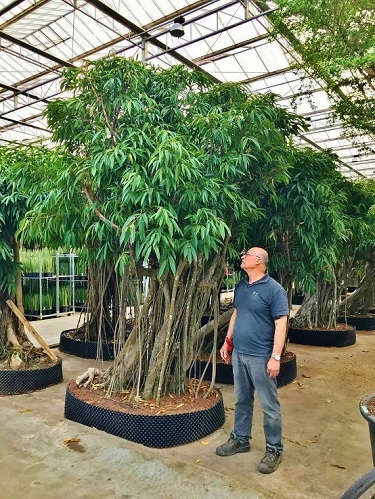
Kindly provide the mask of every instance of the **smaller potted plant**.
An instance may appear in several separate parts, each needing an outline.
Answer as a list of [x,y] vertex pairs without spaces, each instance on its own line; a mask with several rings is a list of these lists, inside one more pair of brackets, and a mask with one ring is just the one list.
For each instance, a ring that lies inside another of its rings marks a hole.
[[371,446],[373,463],[375,467],[375,392],[374,392],[367,395],[361,399],[359,406],[361,414],[366,420],[368,422],[370,437]]
[[60,286],[59,293],[59,311],[62,312],[68,312],[70,309],[70,290],[68,286]]

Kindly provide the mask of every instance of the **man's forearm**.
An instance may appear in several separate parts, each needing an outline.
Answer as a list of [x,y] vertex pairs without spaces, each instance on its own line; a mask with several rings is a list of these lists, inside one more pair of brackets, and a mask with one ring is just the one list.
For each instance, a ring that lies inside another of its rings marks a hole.
[[273,354],[281,355],[282,352],[284,347],[285,342],[287,325],[288,321],[288,316],[282,316],[274,321],[275,323],[275,329],[273,349]]
[[227,336],[231,341],[233,337],[233,334],[234,324],[236,319],[236,315],[237,313],[235,308],[234,311],[230,319],[227,332]]

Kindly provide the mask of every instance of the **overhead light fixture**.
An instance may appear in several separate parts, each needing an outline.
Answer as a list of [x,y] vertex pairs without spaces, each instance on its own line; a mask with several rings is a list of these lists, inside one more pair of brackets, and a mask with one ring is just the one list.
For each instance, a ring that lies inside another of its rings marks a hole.
[[182,16],[178,16],[180,17],[175,18],[171,27],[170,28],[170,32],[171,36],[178,38],[182,37],[184,34],[183,24],[185,23],[185,18]]

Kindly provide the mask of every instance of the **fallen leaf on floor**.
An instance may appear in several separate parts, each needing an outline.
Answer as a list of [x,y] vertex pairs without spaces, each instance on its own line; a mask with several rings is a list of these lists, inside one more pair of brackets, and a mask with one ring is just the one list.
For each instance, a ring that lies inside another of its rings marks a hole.
[[335,359],[339,359],[341,357],[337,356],[334,356]]
[[205,445],[209,445],[209,442],[205,441],[200,441],[201,444]]
[[307,443],[317,443],[317,440],[306,440]]
[[197,464],[201,462],[201,459],[197,459],[195,462],[195,464]]
[[304,444],[298,441],[290,439],[291,438],[285,437],[284,436],[285,440],[286,440],[290,442],[304,447],[307,448],[307,445]]
[[327,400],[326,403],[331,403],[331,400]]
[[333,467],[341,469],[346,469],[346,467],[335,464],[330,464],[331,467]]
[[66,444],[73,442],[80,442],[80,438],[72,437],[74,438],[69,438],[64,440],[63,443]]
[[310,376],[303,373],[302,376],[302,377],[306,378],[310,378]]
[[28,413],[32,412],[32,409],[22,409],[18,412],[21,413]]
[[303,368],[304,367],[303,363],[301,366],[300,364],[300,368]]
[[362,350],[362,352],[369,352],[369,350]]

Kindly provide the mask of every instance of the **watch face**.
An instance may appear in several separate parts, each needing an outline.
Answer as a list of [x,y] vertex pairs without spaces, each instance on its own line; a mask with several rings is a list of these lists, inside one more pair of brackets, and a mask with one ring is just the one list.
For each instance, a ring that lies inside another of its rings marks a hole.
[[281,355],[272,355],[272,359],[273,358],[278,361],[279,361],[281,357],[279,356]]

